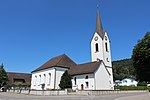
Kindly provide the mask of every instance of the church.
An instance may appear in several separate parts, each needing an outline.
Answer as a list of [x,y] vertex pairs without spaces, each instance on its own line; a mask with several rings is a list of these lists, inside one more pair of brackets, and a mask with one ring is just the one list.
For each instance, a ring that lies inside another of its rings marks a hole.
[[69,73],[72,77],[72,89],[75,90],[113,90],[114,88],[113,84],[113,80],[112,65],[111,58],[110,41],[107,32],[103,30],[102,23],[100,17],[99,9],[97,7],[96,16],[96,29],[93,35],[91,42],[91,55],[92,61],[87,63],[79,64],[77,64],[66,55],[65,54],[52,58],[41,66],[33,71],[32,70],[31,89],[40,90],[45,89],[43,90],[54,89],[60,89],[59,85],[61,78],[61,77],[66,70],[68,70]]

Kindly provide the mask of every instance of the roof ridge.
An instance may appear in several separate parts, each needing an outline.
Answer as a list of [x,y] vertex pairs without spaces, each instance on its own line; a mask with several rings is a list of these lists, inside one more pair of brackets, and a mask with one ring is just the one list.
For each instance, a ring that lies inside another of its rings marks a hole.
[[80,64],[76,64],[78,65],[81,65],[93,63],[99,63],[96,61],[92,61],[94,62],[88,62]]
[[8,73],[19,74],[30,74],[32,73],[27,73],[15,72],[5,72]]
[[63,56],[67,56],[64,54],[61,55],[57,57],[61,57],[60,60],[56,63],[56,67],[58,65],[60,61],[65,57]]

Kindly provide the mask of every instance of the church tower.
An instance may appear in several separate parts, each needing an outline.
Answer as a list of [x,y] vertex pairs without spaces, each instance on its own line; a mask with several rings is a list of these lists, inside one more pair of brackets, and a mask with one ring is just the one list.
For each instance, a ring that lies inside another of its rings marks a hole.
[[[100,17],[99,9],[97,6],[96,19],[96,29],[94,33],[93,37],[91,41],[91,54],[92,62],[97,61],[102,61],[102,62],[107,70],[109,74],[109,78],[106,78],[105,82],[108,82],[109,80],[109,85],[112,90],[114,89],[113,86],[113,77],[112,66],[111,57],[110,42],[107,32],[103,30],[102,23]],[[103,77],[105,77],[104,75]]]
[[100,17],[99,9],[97,6],[96,17],[96,29],[94,33],[93,37],[91,41],[91,52],[92,62],[95,61],[103,60],[102,61],[104,62],[105,66],[112,67],[111,58],[110,43],[110,42],[107,32],[103,30],[102,23]]

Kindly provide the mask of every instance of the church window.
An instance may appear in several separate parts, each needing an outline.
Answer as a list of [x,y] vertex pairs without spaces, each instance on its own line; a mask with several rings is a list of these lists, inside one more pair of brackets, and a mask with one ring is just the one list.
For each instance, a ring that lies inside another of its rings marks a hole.
[[107,52],[108,52],[108,48],[107,43],[105,43],[105,47]]
[[75,84],[76,86],[76,77],[74,78]]
[[86,82],[86,86],[88,89],[89,85],[89,82]]
[[46,80],[46,74],[44,74],[44,84]]
[[98,43],[96,43],[95,46],[96,52],[100,51],[98,49]]
[[50,85],[51,79],[51,73],[49,73],[49,80],[48,84]]
[[85,79],[88,79],[88,76],[86,76]]
[[41,75],[39,75],[39,84],[41,84]]
[[35,76],[35,82],[34,82],[36,86],[37,79],[37,76]]

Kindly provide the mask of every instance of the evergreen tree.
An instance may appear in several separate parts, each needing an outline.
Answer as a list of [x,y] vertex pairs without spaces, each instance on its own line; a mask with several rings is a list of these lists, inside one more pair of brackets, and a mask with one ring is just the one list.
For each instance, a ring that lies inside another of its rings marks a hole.
[[142,82],[143,81],[150,82],[150,32],[147,32],[145,36],[140,40],[139,40],[138,44],[134,47],[132,56],[133,64],[134,67],[136,71],[136,75],[138,80]]
[[72,88],[71,76],[68,74],[68,71],[64,71],[66,72],[62,75],[61,80],[59,86],[61,89]]
[[2,63],[0,66],[0,87],[5,86],[7,83],[8,77],[6,72],[4,68],[4,65]]

